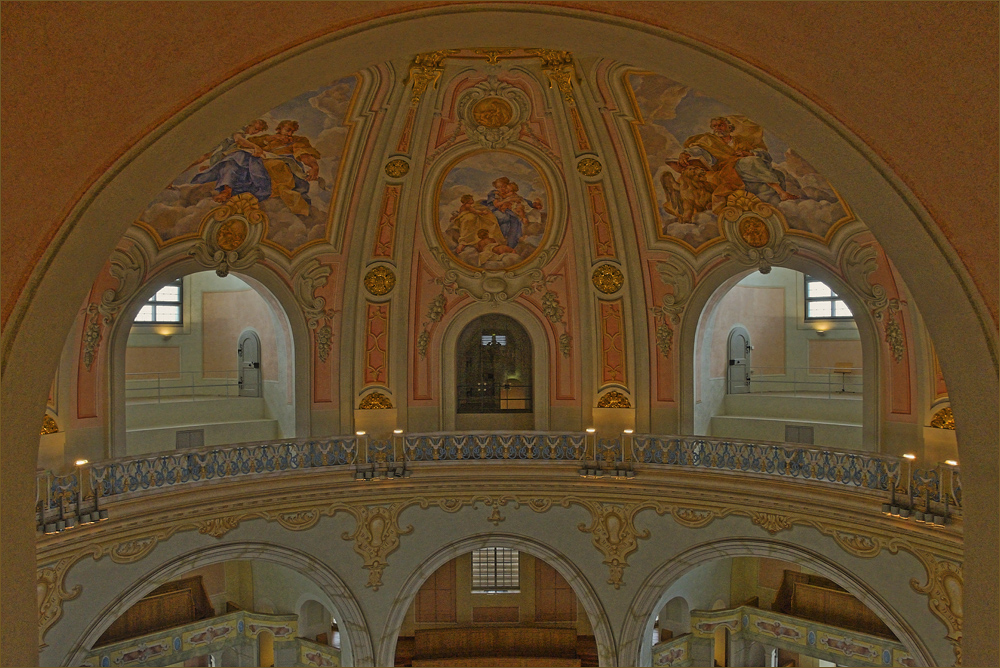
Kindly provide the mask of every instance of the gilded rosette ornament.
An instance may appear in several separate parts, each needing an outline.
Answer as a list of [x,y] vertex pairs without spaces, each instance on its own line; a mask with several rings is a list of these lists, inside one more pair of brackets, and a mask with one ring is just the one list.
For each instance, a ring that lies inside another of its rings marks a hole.
[[602,164],[596,159],[587,157],[580,160],[577,164],[577,169],[579,173],[585,176],[592,177],[599,175],[602,170]]
[[595,269],[592,276],[592,280],[595,287],[601,292],[605,294],[613,294],[619,291],[624,283],[624,276],[620,270],[615,266],[610,264],[603,264]]
[[398,157],[387,162],[384,168],[385,174],[391,178],[400,178],[404,176],[408,173],[410,167],[408,162],[405,160]]
[[391,269],[385,266],[379,265],[369,270],[364,277],[363,282],[367,291],[374,296],[382,296],[389,293],[394,287],[396,283],[396,278]]

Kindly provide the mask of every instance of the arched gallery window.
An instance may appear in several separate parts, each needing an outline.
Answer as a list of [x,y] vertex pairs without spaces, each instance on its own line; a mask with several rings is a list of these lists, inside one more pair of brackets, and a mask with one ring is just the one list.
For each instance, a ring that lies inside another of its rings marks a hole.
[[532,413],[532,348],[530,339],[524,328],[510,317],[501,315],[485,315],[471,322],[460,334],[457,349],[457,413]]

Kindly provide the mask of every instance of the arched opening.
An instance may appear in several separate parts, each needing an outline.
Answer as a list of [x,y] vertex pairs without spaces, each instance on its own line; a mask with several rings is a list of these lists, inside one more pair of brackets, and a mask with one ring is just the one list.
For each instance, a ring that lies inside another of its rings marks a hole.
[[[597,596],[578,568],[561,554],[544,545],[524,537],[501,534],[486,534],[457,541],[432,555],[404,583],[389,614],[379,647],[378,665],[393,665],[394,659],[422,665],[496,665],[496,655],[482,657],[483,642],[508,653],[511,661],[533,660],[537,663],[512,663],[504,665],[614,665],[614,642],[610,627]],[[455,663],[443,664],[449,651],[460,654]],[[435,654],[433,658],[420,659],[419,651]],[[516,585],[512,584],[515,562],[517,571]],[[422,643],[417,636],[418,631],[425,631]],[[479,550],[485,550],[478,559],[474,555]],[[435,637],[435,629],[445,630]],[[496,575],[507,580],[498,583]]]
[[[632,605],[637,622],[644,624],[642,632],[631,620],[624,625],[620,665],[662,665],[661,661],[686,661],[693,665],[723,665],[723,652],[729,647],[728,665],[746,665],[747,655],[751,641],[766,642],[789,635],[780,628],[799,625],[796,633],[805,637],[807,627],[867,640],[870,648],[909,653],[912,660],[925,662],[926,651],[907,623],[848,572],[817,556],[787,545],[733,540],[696,546],[653,572],[640,589]],[[681,596],[690,603],[689,634],[651,643],[656,617],[662,617],[665,604]],[[806,662],[831,658],[831,646],[822,644],[802,649]],[[782,661],[799,659],[783,651]],[[632,639],[632,632],[641,634],[641,644]],[[723,629],[730,634],[726,641]]]
[[[142,290],[125,312],[124,322],[134,310],[138,315],[127,329],[124,325],[113,332],[110,369],[113,405],[123,403],[125,448],[115,442],[116,455],[156,452],[177,448],[218,445],[296,437],[295,354],[290,321],[272,293],[259,282],[231,274],[223,278],[212,272],[196,272],[179,279],[183,287],[182,322],[174,325],[148,324],[140,320],[149,302],[144,297],[155,286]],[[122,351],[117,337],[128,336]]]
[[857,325],[843,297],[820,280],[789,268],[775,267],[767,274],[751,273],[713,295],[700,320],[695,351],[696,389],[701,402],[696,404],[694,434],[737,439],[799,443],[849,449],[871,449],[873,444],[865,442],[865,365],[862,342]]
[[533,346],[527,331],[513,318],[500,314],[489,314],[477,318],[467,325],[459,335],[456,347],[456,428],[484,428],[484,422],[494,428],[530,429],[534,426],[533,365]]
[[271,668],[276,665],[275,660],[274,634],[268,630],[264,630],[259,633],[257,637],[257,650],[258,660],[257,665],[263,668]]
[[[89,655],[100,663],[106,656],[110,660],[138,646],[152,647],[160,644],[180,661],[211,654],[224,665],[257,665],[258,650],[259,635],[269,630],[274,653],[266,665],[295,665],[300,654],[313,654],[314,665],[372,665],[371,643],[360,607],[339,577],[313,558],[296,550],[258,543],[233,543],[182,555],[135,582],[94,618],[63,662],[68,666],[83,663]],[[337,647],[330,643],[331,637],[319,628],[325,624],[328,633],[336,619],[345,632]],[[197,636],[177,650],[173,637]]]
[[586,613],[566,579],[545,560],[511,547],[487,546],[467,552],[449,560],[432,573],[421,585],[407,613],[397,639],[394,665],[452,665],[459,660],[464,665],[496,665],[497,661],[517,661],[519,665],[569,665],[598,666],[598,658],[594,632]]

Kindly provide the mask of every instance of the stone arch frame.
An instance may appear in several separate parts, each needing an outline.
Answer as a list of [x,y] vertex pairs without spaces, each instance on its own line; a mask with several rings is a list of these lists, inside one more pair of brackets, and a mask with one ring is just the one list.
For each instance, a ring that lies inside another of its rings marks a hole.
[[378,643],[375,666],[393,666],[397,638],[405,616],[418,591],[428,577],[449,560],[482,547],[506,547],[522,551],[544,561],[551,566],[569,583],[578,599],[582,603],[594,630],[598,651],[599,665],[603,667],[619,665],[616,661],[615,641],[609,620],[597,592],[578,566],[561,553],[535,539],[519,535],[491,533],[480,533],[448,544],[426,558],[407,578],[395,598]]
[[302,551],[269,543],[239,542],[192,550],[172,559],[146,574],[124,590],[96,616],[66,655],[62,665],[81,665],[84,656],[110,624],[144,596],[158,586],[194,569],[222,562],[250,558],[266,561],[292,569],[314,582],[330,599],[336,609],[343,617],[342,639],[346,639],[345,649],[356,666],[374,666],[371,639],[367,623],[361,608],[346,583],[324,563]]
[[651,572],[639,587],[631,604],[620,635],[619,665],[651,666],[651,646],[645,641],[651,637],[655,612],[663,606],[670,586],[686,573],[708,562],[719,559],[745,556],[767,557],[803,565],[835,582],[857,598],[882,619],[906,648],[925,666],[936,665],[929,651],[903,617],[885,602],[874,589],[840,565],[825,556],[806,548],[775,540],[733,538],[698,544],[677,555]]
[[[38,650],[24,628],[34,616],[35,527],[30,515],[38,442],[37,416],[41,414],[62,346],[91,284],[127,227],[161,188],[189,164],[192,156],[209,150],[236,125],[328,80],[328,71],[356,71],[375,62],[466,43],[478,44],[497,22],[518,14],[518,35],[497,35],[490,43],[501,48],[529,43],[585,52],[599,42],[603,55],[697,84],[698,89],[779,132],[832,183],[866,221],[918,301],[934,341],[963,343],[939,348],[956,416],[966,495],[965,574],[970,588],[991,591],[998,572],[995,548],[1000,527],[995,490],[998,484],[997,413],[999,390],[996,325],[956,250],[909,187],[871,147],[815,102],[793,87],[716,48],[658,27],[576,9],[513,3],[486,8],[446,5],[386,16],[331,32],[250,67],[196,100],[139,140],[94,181],[69,211],[18,297],[2,336],[2,371],[17,370],[17,382],[3,384],[2,405],[4,417],[3,470],[4,499],[15,512],[6,514],[2,549],[6,612],[1,636],[14,662],[30,662]],[[985,594],[966,601],[964,656],[967,663],[996,663],[997,598]]]
[[[312,360],[310,332],[294,295],[283,280],[272,271],[260,265],[254,265],[244,270],[231,273],[245,282],[262,297],[278,320],[276,331],[279,348],[283,346],[285,350],[278,353],[291,358],[286,372],[292,374],[291,383],[295,414],[295,438],[308,437],[311,433],[310,421]],[[107,417],[110,457],[125,457],[126,430],[124,404],[125,392],[124,374],[126,350],[129,330],[136,314],[161,284],[183,276],[209,270],[192,259],[184,259],[147,278],[143,285],[122,308],[111,327],[109,334],[109,351],[107,361],[108,413]]]
[[457,405],[454,389],[457,381],[456,357],[455,352],[459,337],[464,329],[476,319],[484,315],[504,315],[511,318],[524,328],[530,338],[533,350],[532,365],[533,405],[535,430],[545,431],[549,424],[549,411],[550,365],[553,353],[549,348],[549,339],[544,325],[530,310],[515,302],[506,302],[500,308],[496,303],[484,302],[475,302],[464,307],[448,322],[441,338],[441,407],[440,422],[443,430],[454,430]]
[[[701,380],[702,357],[709,354],[702,343],[704,330],[722,298],[744,277],[756,271],[727,262],[702,279],[693,290],[685,310],[687,315],[680,325],[679,350],[692,352],[680,358],[680,395],[683,399],[680,404],[680,427],[683,434],[694,434],[696,389]],[[822,264],[793,254],[785,262],[775,265],[818,277],[827,282],[848,305],[854,315],[862,347],[863,370],[862,445],[871,444],[874,451],[880,451],[881,433],[882,346],[878,327],[872,314],[850,286]]]

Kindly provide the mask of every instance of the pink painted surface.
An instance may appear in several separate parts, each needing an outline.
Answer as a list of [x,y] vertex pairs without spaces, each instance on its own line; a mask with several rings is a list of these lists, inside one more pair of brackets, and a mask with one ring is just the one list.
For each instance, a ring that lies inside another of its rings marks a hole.
[[809,367],[810,373],[825,373],[840,363],[850,363],[856,370],[851,373],[859,376],[862,372],[862,349],[860,340],[808,340]]
[[374,248],[372,253],[373,257],[393,258],[393,254],[398,207],[401,189],[400,185],[388,185],[384,188]]
[[388,329],[389,303],[375,304],[368,301],[365,336],[365,356],[364,379],[365,385],[377,384],[385,386],[388,382],[388,370],[387,366],[388,352]]
[[627,384],[625,367],[626,361],[624,334],[624,325],[622,313],[622,300],[610,301],[604,301],[600,302],[601,330],[602,371],[601,384],[614,383]]
[[785,363],[785,313],[784,302],[785,296],[783,288],[734,286],[721,300],[716,311],[710,349],[710,375],[714,378],[724,377],[728,356],[727,342],[729,333],[734,325],[739,324],[747,328],[753,348],[751,362],[752,368],[769,367],[761,373],[772,374],[784,373]]
[[595,249],[595,256],[599,258],[608,257],[615,257],[615,248],[613,235],[603,187],[600,183],[587,185],[587,190],[591,211]]
[[127,347],[125,358],[125,372],[127,376],[127,380],[174,379],[180,378],[180,348],[176,346],[169,347]]
[[278,366],[282,362],[278,356],[277,340],[270,309],[262,297],[253,289],[236,292],[206,292],[202,294],[203,343],[202,348],[204,378],[232,377],[232,373],[237,367],[237,353],[239,336],[246,328],[253,328],[261,339],[261,371],[264,380],[275,380],[279,379]]

